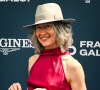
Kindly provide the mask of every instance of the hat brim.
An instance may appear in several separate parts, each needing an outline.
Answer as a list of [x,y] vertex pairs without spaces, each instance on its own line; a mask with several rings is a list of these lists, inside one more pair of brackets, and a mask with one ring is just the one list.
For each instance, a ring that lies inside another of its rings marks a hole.
[[74,19],[65,19],[61,20],[42,20],[34,24],[23,26],[24,28],[33,29],[34,27],[35,26],[39,24],[47,23],[52,22],[63,22],[67,24],[71,24],[76,20]]

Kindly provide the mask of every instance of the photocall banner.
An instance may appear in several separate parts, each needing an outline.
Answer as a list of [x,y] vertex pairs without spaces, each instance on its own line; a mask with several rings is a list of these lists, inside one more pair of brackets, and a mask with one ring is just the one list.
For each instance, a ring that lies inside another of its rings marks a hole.
[[74,42],[72,46],[69,46],[69,50],[72,56],[80,62],[83,67],[85,75],[85,80],[87,88],[87,90],[100,90],[99,84],[100,80],[100,31],[100,27],[99,29],[100,23],[100,1],[98,0],[0,0],[0,90],[8,90],[9,86],[14,83],[19,82],[21,85],[23,90],[27,89],[28,69],[28,61],[31,56],[34,55],[35,48],[32,44],[32,42],[28,39],[28,35],[30,34],[32,30],[23,28],[23,26],[31,24],[34,24],[35,16],[35,12],[37,5],[40,5],[46,3],[50,3],[50,2],[59,4],[61,7],[63,14],[64,18],[71,18],[75,19],[75,21],[72,25],[72,29]]

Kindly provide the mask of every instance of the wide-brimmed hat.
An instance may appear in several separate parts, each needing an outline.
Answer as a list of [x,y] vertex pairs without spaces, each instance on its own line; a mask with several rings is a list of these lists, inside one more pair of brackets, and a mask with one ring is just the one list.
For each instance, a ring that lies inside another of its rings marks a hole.
[[28,28],[33,29],[33,28],[35,25],[44,23],[53,22],[57,21],[66,23],[70,24],[74,22],[76,20],[71,18],[67,19],[64,19],[63,16],[61,9],[59,5],[55,3],[45,3],[47,4],[38,5],[36,10],[35,19],[35,23],[33,24],[24,26],[24,28]]

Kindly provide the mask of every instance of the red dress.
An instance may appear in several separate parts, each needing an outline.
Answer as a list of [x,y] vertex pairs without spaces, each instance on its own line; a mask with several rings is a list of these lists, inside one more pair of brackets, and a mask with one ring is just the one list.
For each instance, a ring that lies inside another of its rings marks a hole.
[[61,48],[54,48],[56,49],[42,50],[41,54],[36,61],[32,67],[30,71],[30,73],[27,81],[28,89],[29,90],[34,90],[36,88],[46,88],[48,90],[71,90],[71,89],[68,83],[67,84],[67,80],[65,76],[62,62],[61,57],[61,55],[70,54],[68,50],[66,50],[63,54],[60,49]]

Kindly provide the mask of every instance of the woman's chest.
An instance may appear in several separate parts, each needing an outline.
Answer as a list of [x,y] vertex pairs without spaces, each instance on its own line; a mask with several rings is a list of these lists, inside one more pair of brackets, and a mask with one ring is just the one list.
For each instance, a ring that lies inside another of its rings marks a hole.
[[38,83],[42,85],[44,82],[44,84],[53,85],[59,86],[60,85],[64,85],[62,84],[66,83],[66,79],[64,71],[62,62],[61,58],[55,57],[55,59],[51,58],[49,59],[45,58],[41,60],[41,57],[40,60],[36,61],[32,67],[30,73],[28,80],[30,83],[30,79],[34,84],[36,84]]

